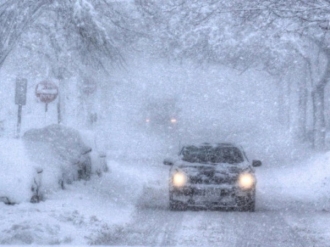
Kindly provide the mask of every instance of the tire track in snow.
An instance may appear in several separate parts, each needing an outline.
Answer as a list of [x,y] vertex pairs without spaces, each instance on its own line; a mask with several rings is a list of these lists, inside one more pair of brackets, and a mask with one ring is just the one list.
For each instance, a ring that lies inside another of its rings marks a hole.
[[[159,186],[148,186],[144,188],[134,212],[130,223],[105,233],[104,237],[99,239],[96,243],[101,244],[113,245],[172,246],[229,246],[246,247],[269,246],[298,247],[311,246],[311,241],[305,236],[301,236],[286,222],[286,215],[298,209],[293,200],[284,201],[279,198],[273,198],[273,195],[266,190],[257,194],[257,211],[252,213],[248,212],[206,211],[170,211],[168,208],[168,194],[167,187],[162,184]],[[297,216],[297,221],[300,214],[305,216],[304,206],[302,205]]]
[[175,238],[175,229],[179,229],[182,221],[182,215],[178,214],[175,218],[168,214],[172,213],[166,210],[144,209],[138,208],[133,214],[131,222],[123,226],[119,226],[114,229],[106,231],[91,244],[111,245],[140,246],[163,246],[176,245]]

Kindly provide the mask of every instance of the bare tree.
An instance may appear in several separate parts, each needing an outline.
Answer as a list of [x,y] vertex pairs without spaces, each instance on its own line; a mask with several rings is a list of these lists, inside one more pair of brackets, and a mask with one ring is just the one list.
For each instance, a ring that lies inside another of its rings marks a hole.
[[[330,46],[329,25],[330,17],[329,12],[330,6],[330,2],[325,0],[309,1],[280,1],[272,1],[271,13],[272,13],[275,19],[287,23],[287,24],[281,33],[286,33],[295,34],[296,39],[292,41],[298,44],[297,40],[301,40],[305,42],[305,47],[301,46],[296,48],[302,56],[301,57],[305,62],[307,67],[311,73],[310,75],[312,79],[310,82],[312,90],[311,94],[313,105],[313,144],[316,149],[323,149],[325,145],[325,139],[326,123],[324,113],[324,101],[325,87],[328,83],[330,78]],[[318,70],[318,73],[312,73],[313,70]],[[319,73],[322,76],[314,76]],[[317,49],[313,49],[313,47],[317,47]]]
[[10,1],[2,1],[0,4],[0,68],[21,37],[22,33],[26,31],[30,27],[33,22],[37,20],[40,15],[45,7],[53,2],[53,0],[38,1],[28,0],[21,1],[19,0],[14,0]]
[[[317,61],[316,57],[325,57],[326,61],[320,72],[322,76],[313,79],[311,96],[313,103],[313,116],[314,126],[313,142],[316,149],[323,149],[325,144],[324,91],[330,77],[329,63],[330,59],[330,37],[327,33],[330,29],[330,2],[326,0],[305,1],[301,0],[272,0],[262,1],[258,0],[246,1],[239,0],[229,1],[218,0],[198,1],[189,1],[185,0],[177,1],[165,0],[161,1],[143,0],[135,0],[146,21],[149,32],[154,33],[157,49],[162,49],[166,55],[181,58],[191,58],[199,62],[212,62],[226,64],[242,71],[253,66],[261,66],[269,73],[280,78],[289,69],[295,69],[303,71],[308,66],[307,61]],[[304,89],[299,90],[300,107],[304,108],[298,115],[304,115],[306,110],[306,88],[310,83],[300,82],[299,87]],[[312,63],[311,67],[318,67],[317,63]],[[302,116],[300,121],[307,123]],[[310,49],[312,45],[318,49]],[[301,60],[300,64],[294,61]]]
[[[47,0],[43,1],[23,0],[3,0],[0,4],[0,67],[15,48],[19,49],[15,55],[20,56],[19,51],[23,51],[27,56],[28,63],[21,65],[28,69],[31,64],[41,64],[45,67],[49,77],[59,80],[60,94],[58,111],[65,116],[65,100],[68,86],[65,80],[74,75],[79,75],[78,83],[82,83],[93,74],[96,83],[104,82],[96,77],[110,77],[112,69],[125,66],[125,56],[133,46],[134,42],[144,35],[136,30],[136,22],[127,4],[105,0]],[[58,122],[63,121],[60,116]]]

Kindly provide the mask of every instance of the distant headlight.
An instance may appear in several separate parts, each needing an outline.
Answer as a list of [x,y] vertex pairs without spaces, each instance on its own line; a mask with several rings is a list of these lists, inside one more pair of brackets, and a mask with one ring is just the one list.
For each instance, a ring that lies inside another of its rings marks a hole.
[[176,124],[177,123],[177,119],[175,118],[171,118],[170,121],[172,124]]
[[242,173],[241,175],[240,173],[238,180],[238,184],[241,189],[251,189],[254,185],[255,183],[255,179],[253,175],[249,173]]
[[185,173],[181,172],[178,172],[174,174],[172,178],[172,182],[175,187],[180,187],[184,186],[187,182],[187,177]]

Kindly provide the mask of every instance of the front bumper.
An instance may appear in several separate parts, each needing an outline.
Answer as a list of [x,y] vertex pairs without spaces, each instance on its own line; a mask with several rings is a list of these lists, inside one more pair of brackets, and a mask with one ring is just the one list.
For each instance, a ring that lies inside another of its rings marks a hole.
[[170,187],[170,200],[173,202],[177,202],[182,203],[188,206],[215,207],[237,207],[237,198],[244,198],[251,197],[255,194],[255,189],[254,187],[248,190],[242,190],[236,186],[222,185],[202,185],[197,186],[187,186],[180,188]]

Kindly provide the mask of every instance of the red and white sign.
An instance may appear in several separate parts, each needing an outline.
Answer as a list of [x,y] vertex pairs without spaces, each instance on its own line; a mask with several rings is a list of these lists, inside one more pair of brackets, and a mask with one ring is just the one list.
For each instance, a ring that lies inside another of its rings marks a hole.
[[58,88],[56,84],[52,82],[48,81],[43,81],[39,83],[38,83],[35,90],[35,94],[38,99],[42,102],[47,104],[55,100],[58,94]]

